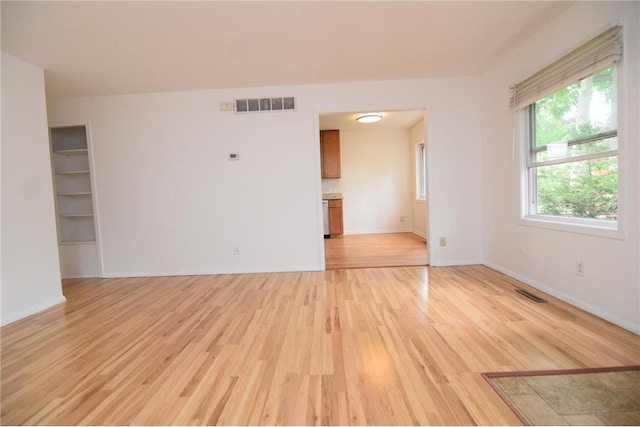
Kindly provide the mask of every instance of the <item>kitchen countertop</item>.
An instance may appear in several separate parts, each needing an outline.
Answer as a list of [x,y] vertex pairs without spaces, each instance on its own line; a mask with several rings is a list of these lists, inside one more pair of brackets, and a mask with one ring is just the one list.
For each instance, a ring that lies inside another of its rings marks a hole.
[[341,199],[343,198],[342,193],[322,193],[322,199],[325,200],[334,200]]

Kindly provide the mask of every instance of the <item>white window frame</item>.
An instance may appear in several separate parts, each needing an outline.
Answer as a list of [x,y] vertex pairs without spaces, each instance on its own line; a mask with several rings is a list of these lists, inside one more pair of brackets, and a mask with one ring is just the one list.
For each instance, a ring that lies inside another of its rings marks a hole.
[[416,181],[416,201],[426,201],[426,147],[424,142],[419,142],[421,143],[416,144],[415,156],[416,162],[415,161]]
[[[532,177],[535,173],[535,167],[529,167],[530,144],[532,136],[530,118],[530,109],[531,105],[518,111],[517,116],[520,153],[521,187],[521,217],[520,224],[549,229],[619,239],[626,239],[624,224],[626,219],[624,197],[626,186],[626,175],[624,165],[625,140],[623,131],[624,117],[623,110],[626,99],[623,87],[622,68],[619,63],[616,68],[618,115],[617,131],[618,147],[616,155],[618,167],[618,217],[616,222],[587,218],[583,218],[547,215],[537,214],[537,202],[536,179]],[[579,158],[572,161],[586,160]]]

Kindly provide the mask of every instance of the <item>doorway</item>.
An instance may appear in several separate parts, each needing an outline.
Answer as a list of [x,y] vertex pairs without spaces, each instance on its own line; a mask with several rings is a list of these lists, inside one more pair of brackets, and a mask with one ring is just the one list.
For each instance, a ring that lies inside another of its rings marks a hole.
[[397,266],[420,266],[428,264],[428,251],[426,239],[410,232],[400,232],[398,233],[366,234],[351,234],[339,236],[325,240],[325,266],[326,270],[349,268],[388,267]]
[[428,214],[425,176],[426,156],[422,156],[421,147],[426,147],[426,110],[385,111],[380,122],[363,124],[356,121],[356,112],[319,114],[320,131],[338,130],[340,134],[340,153],[341,173],[340,178],[322,179],[322,194],[341,195],[344,235],[333,235],[324,241],[325,269],[388,266],[429,265],[428,232]]

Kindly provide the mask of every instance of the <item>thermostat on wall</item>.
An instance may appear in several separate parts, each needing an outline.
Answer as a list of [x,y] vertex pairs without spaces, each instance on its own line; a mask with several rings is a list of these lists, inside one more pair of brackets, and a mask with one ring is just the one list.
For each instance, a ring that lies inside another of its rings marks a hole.
[[239,153],[229,153],[229,160],[239,160],[240,156],[239,158]]

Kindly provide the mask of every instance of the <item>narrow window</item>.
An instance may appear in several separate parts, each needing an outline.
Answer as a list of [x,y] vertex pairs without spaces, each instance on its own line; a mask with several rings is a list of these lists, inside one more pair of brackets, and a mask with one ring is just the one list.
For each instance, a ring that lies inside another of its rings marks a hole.
[[426,200],[426,151],[424,142],[417,145],[416,156],[416,198],[419,200]]

